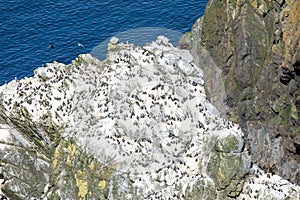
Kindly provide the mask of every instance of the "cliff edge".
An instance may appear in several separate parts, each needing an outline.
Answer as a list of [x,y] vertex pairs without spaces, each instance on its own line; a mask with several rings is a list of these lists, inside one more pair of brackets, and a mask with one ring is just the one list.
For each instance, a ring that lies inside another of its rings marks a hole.
[[217,109],[209,102],[205,93],[202,69],[194,64],[192,55],[187,51],[174,48],[165,37],[159,37],[156,41],[142,47],[119,43],[114,37],[109,44],[109,52],[106,59],[102,62],[88,54],[80,56],[69,65],[54,62],[35,70],[33,77],[12,81],[0,87],[0,149],[1,162],[0,169],[1,182],[0,195],[1,199],[157,199],[285,199],[299,199],[300,187],[272,173],[265,173],[251,161],[240,126],[221,117]]
[[180,47],[185,49],[176,48],[162,35],[157,40],[143,46],[120,43],[117,38],[111,38],[105,60],[100,61],[88,54],[79,56],[69,65],[55,62],[36,69],[33,77],[12,81],[0,87],[0,199],[9,199],[188,199],[300,199],[299,174],[299,26],[298,1],[221,1],[213,0],[208,3],[205,16],[197,21],[192,30],[182,38]]
[[[300,185],[300,86],[300,1],[296,0],[232,0],[226,1],[210,0],[207,5],[205,15],[196,22],[191,33],[187,33],[181,40],[181,48],[189,49],[194,57],[196,64],[203,68],[207,94],[212,102],[224,116],[240,124],[245,132],[250,153],[254,162],[266,171],[280,175]],[[203,67],[198,61],[205,58],[208,64]]]

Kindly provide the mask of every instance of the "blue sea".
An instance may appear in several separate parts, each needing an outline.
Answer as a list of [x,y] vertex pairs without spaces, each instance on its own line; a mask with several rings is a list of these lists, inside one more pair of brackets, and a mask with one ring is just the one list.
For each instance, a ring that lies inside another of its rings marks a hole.
[[[139,34],[142,38],[148,27],[155,27],[148,30],[170,30],[182,34],[190,30],[195,21],[204,14],[205,7],[208,0],[158,0],[154,1],[144,0],[109,0],[105,1],[91,0],[45,0],[41,1],[31,0],[0,0],[0,85],[17,77],[19,79],[33,75],[33,70],[38,67],[50,62],[56,61],[68,64],[80,54],[90,52],[109,38],[120,33],[129,33],[133,30],[144,30]],[[52,45],[53,48],[48,48]]]

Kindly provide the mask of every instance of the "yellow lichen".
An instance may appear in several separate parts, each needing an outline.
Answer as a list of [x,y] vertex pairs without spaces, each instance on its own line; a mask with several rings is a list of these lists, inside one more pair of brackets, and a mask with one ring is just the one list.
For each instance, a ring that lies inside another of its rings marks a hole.
[[255,0],[250,0],[250,3],[253,8],[256,9],[258,8],[258,2]]
[[292,4],[296,1],[294,0],[286,0],[287,5],[292,6]]
[[116,167],[117,163],[112,163],[110,167],[107,168],[104,175],[103,174],[103,179],[108,179],[115,170],[116,170],[117,166]]
[[298,113],[297,108],[295,104],[292,104],[291,107],[291,116],[296,122],[298,119]]
[[75,144],[70,144],[68,147],[68,154],[67,161],[66,161],[68,165],[72,165],[71,164],[72,157],[73,157],[75,152],[76,146]]
[[106,186],[106,181],[105,180],[101,180],[101,182],[100,180],[98,185],[101,190],[103,190]]
[[264,16],[269,10],[270,6],[268,1],[264,0],[249,0],[250,4],[256,12],[260,14],[262,16]]
[[287,19],[283,25],[283,40],[285,44],[285,63],[289,63],[295,54],[298,48],[300,48],[300,41],[297,39],[300,38],[300,25],[299,20],[300,14],[299,10],[300,8],[300,1],[289,1],[287,2],[288,6],[284,8],[283,13],[284,15]]
[[225,179],[224,173],[223,172],[221,168],[219,168],[218,173],[219,180],[220,179],[222,180]]
[[95,167],[94,162],[91,162],[89,166],[90,170],[94,170]]
[[56,148],[54,152],[53,163],[54,168],[56,168],[56,166],[57,166],[60,153],[58,148]]
[[80,170],[79,169],[75,175],[76,183],[76,184],[78,188],[78,195],[79,199],[86,199],[86,197],[88,190],[88,183],[85,176],[85,173]]

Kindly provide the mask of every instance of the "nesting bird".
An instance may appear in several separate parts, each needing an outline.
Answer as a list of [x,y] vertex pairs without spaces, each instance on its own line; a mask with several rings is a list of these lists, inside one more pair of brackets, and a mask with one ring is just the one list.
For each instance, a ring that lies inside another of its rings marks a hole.
[[[106,157],[115,156],[113,161],[123,167],[116,168],[116,173],[132,184],[144,199],[185,199],[188,192],[187,188],[192,188],[196,182],[210,179],[205,171],[205,164],[209,159],[205,150],[213,148],[204,143],[217,136],[221,138],[227,133],[233,134],[237,138],[242,140],[243,134],[238,125],[221,118],[216,110],[210,103],[205,94],[204,83],[201,70],[193,64],[190,53],[175,48],[163,37],[159,37],[157,41],[141,47],[119,43],[118,38],[111,38],[109,45],[109,51],[106,61],[101,62],[88,55],[82,55],[69,66],[57,63],[50,64],[35,71],[35,76],[29,80],[19,80],[17,93],[5,91],[0,88],[3,93],[4,106],[10,112],[9,108],[16,103],[29,112],[34,122],[38,122],[46,113],[56,126],[66,125],[62,138],[75,137],[95,157],[100,160]],[[271,174],[265,175],[259,173],[250,180],[258,183],[262,178],[270,180],[274,178]],[[260,193],[259,188],[255,194],[249,190],[242,191],[246,199],[248,191],[251,198],[259,197]],[[35,95],[34,90],[38,90],[39,95]],[[256,187],[250,190],[256,191]],[[124,183],[123,189],[127,187]],[[200,165],[203,170],[199,170]],[[249,183],[251,188],[253,183]]]

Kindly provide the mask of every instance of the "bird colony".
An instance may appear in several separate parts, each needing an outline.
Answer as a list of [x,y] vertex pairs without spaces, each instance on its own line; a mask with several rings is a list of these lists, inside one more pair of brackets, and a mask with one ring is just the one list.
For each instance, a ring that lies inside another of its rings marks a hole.
[[[50,115],[53,123],[58,126],[65,125],[62,137],[74,137],[80,146],[100,161],[109,160],[116,166],[115,174],[124,177],[124,181],[119,186],[119,190],[125,191],[129,189],[129,184],[137,189],[138,195],[145,199],[185,199],[187,194],[192,190],[194,184],[200,180],[215,182],[210,177],[206,167],[210,157],[210,152],[214,147],[210,144],[215,144],[213,140],[218,141],[221,150],[226,147],[225,138],[232,136],[237,140],[236,148],[229,153],[235,154],[245,151],[243,133],[238,125],[222,118],[214,106],[209,102],[205,92],[202,70],[193,64],[193,58],[188,51],[178,49],[172,46],[165,37],[159,37],[156,41],[142,47],[129,44],[119,43],[117,38],[112,38],[108,46],[109,51],[105,60],[101,62],[89,54],[81,55],[69,65],[62,64],[55,62],[35,70],[34,77],[14,80],[0,87],[2,104],[7,115],[19,110],[30,116],[32,121],[37,123],[46,115]],[[246,156],[245,173],[253,174],[250,179],[246,182],[239,199],[258,199],[267,195],[284,200],[287,196],[299,194],[300,189],[275,175],[266,175],[256,167],[251,165],[251,158]],[[7,127],[2,126],[0,130],[1,141],[7,141],[14,135],[8,131]],[[46,135],[41,134],[41,141],[48,145],[52,146],[50,138]],[[11,148],[1,142],[1,149]],[[128,193],[127,199],[133,198],[132,194]],[[260,176],[254,176],[260,172]]]

